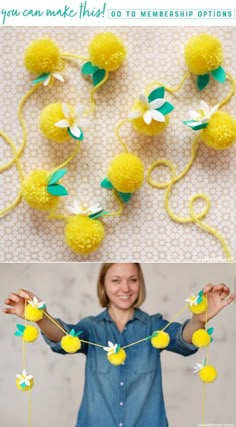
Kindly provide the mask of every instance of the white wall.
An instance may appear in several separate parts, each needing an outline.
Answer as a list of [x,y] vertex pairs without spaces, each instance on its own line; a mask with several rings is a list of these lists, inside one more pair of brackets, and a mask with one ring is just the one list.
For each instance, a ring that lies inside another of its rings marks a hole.
[[[65,320],[72,323],[83,317],[100,311],[96,295],[96,277],[99,264],[77,264],[0,264],[1,283],[0,288],[1,307],[9,291],[21,288],[29,289],[43,298],[46,302],[50,313],[61,317]],[[78,409],[81,399],[84,374],[84,357],[76,355],[65,357],[52,353],[41,337],[35,343],[27,345],[27,370],[34,375],[35,385],[32,391],[32,427],[74,427]],[[223,282],[229,285],[232,291],[236,291],[236,269],[234,264],[143,264],[147,286],[148,296],[143,309],[150,313],[160,312],[169,319],[184,306],[186,298],[193,292],[198,292],[202,286],[209,282],[216,284]],[[233,352],[236,342],[235,303],[222,312],[210,323],[215,327],[213,344],[210,348],[210,361],[218,369],[219,377],[215,383],[207,385],[206,402],[206,423],[236,424],[236,418],[234,404],[236,392],[235,371],[235,357]],[[186,358],[166,352],[162,355],[165,398],[170,427],[197,427],[201,422],[201,392],[202,384],[196,375],[192,373],[192,367],[204,358],[204,349],[199,354]],[[1,352],[0,375],[0,427],[27,427],[27,393],[22,393],[15,388],[15,374],[22,371],[22,352],[21,339],[13,336],[17,318],[0,313]],[[180,316],[180,321],[189,316],[189,311]]]

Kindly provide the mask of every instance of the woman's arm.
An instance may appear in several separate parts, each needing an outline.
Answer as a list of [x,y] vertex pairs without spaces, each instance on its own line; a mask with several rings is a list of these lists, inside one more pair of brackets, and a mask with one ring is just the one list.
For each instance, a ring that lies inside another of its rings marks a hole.
[[207,295],[208,303],[208,307],[207,312],[199,314],[193,314],[192,318],[186,325],[183,331],[183,339],[188,343],[192,343],[192,335],[196,330],[201,328],[205,328],[205,322],[210,320],[218,314],[221,310],[227,306],[232,302],[233,302],[236,296],[235,294],[230,294],[230,290],[225,284],[221,284],[217,285],[208,284],[203,288],[203,292],[206,297]]
[[[3,309],[3,312],[7,314],[12,314],[24,319],[24,315],[25,305],[27,301],[32,299],[35,295],[28,291],[23,289],[19,289],[16,293],[10,293],[8,297],[5,301],[5,305],[11,306]],[[48,337],[51,341],[56,342],[60,341],[64,334],[52,321],[45,316],[37,323],[42,332]],[[53,319],[60,327],[61,325],[57,320]],[[37,297],[39,301],[41,300]]]

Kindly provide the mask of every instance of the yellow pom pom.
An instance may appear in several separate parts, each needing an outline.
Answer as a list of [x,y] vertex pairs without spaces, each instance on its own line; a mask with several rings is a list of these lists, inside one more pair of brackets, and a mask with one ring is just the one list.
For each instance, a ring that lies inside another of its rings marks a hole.
[[88,217],[83,215],[77,215],[70,218],[65,228],[65,237],[67,245],[75,252],[80,254],[85,255],[89,254],[96,250],[101,244],[105,236],[105,232],[104,227],[101,221],[94,219]]
[[214,367],[210,365],[205,365],[199,372],[199,376],[202,381],[206,383],[209,383],[215,381],[217,377],[217,371]]
[[228,113],[220,111],[215,112],[210,119],[208,126],[201,131],[201,137],[204,143],[208,146],[212,148],[220,150],[225,149],[231,146],[236,140],[236,121]]
[[89,46],[89,53],[92,64],[97,66],[108,71],[114,71],[120,67],[126,56],[126,50],[121,40],[114,34],[110,32],[106,32],[104,33],[100,33],[94,36]]
[[31,72],[39,75],[43,73],[48,73],[57,70],[61,69],[61,60],[59,47],[52,40],[44,38],[46,39],[40,39],[32,41],[25,51],[24,59],[24,63],[27,70]]
[[[70,137],[69,132],[68,134],[67,128],[61,128],[56,126],[56,123],[62,120],[66,120],[70,122],[69,118],[65,118],[62,107],[62,103],[53,103],[48,105],[42,110],[39,121],[39,127],[44,136],[51,140],[56,141],[54,142],[61,143],[67,141]],[[71,105],[67,104],[72,114],[74,113],[74,109]],[[68,123],[71,125],[73,123]]]
[[35,170],[30,173],[23,183],[22,190],[22,196],[24,200],[28,203],[30,207],[44,211],[50,210],[56,207],[59,201],[59,198],[50,194],[47,190],[47,183],[50,176],[49,172],[45,170]]
[[76,336],[66,335],[61,340],[61,345],[62,349],[68,353],[74,353],[81,349],[81,343],[80,339]]
[[131,193],[135,191],[141,187],[143,183],[144,177],[144,168],[143,164],[140,159],[136,156],[130,153],[121,153],[114,158],[111,162],[108,171],[108,177],[112,184],[116,190],[125,193]]
[[26,320],[34,322],[36,322],[40,321],[43,317],[43,310],[41,310],[35,307],[31,307],[33,306],[30,304],[28,304],[25,309],[25,316]]
[[144,117],[142,117],[146,110],[145,107],[144,103],[142,103],[138,98],[133,105],[133,110],[136,111],[140,111],[142,115],[142,116],[138,117],[131,120],[132,125],[134,129],[142,134],[150,136],[153,136],[160,133],[165,130],[169,123],[169,118],[166,114],[164,122],[159,122],[155,120],[152,120],[150,124],[146,124],[143,118]]
[[37,338],[39,333],[38,334],[38,330],[35,326],[31,325],[27,325],[23,333],[23,337],[22,335],[23,341],[24,341],[28,343],[34,342]]
[[195,331],[192,336],[192,343],[197,347],[201,348],[209,345],[211,340],[211,337],[205,329],[200,329],[196,331]]
[[151,343],[153,347],[157,348],[162,349],[167,347],[170,341],[170,339],[169,334],[163,331],[156,331],[157,335],[152,337],[151,339]]
[[223,61],[223,50],[220,41],[215,37],[211,35],[207,34],[201,34],[191,38],[186,45],[184,54],[186,63],[188,67],[191,72],[198,75],[202,75],[207,74],[216,69],[220,67]]
[[119,365],[124,364],[124,363],[126,359],[126,353],[124,349],[122,348],[120,348],[117,353],[109,354],[107,354],[107,358],[111,364],[118,366]]
[[192,313],[199,314],[205,312],[207,310],[208,306],[207,298],[203,295],[202,297],[202,301],[196,305],[193,304],[192,307],[189,303],[189,308]]
[[30,384],[30,385],[23,386],[21,383],[20,385],[21,379],[17,378],[16,381],[16,385],[19,390],[23,391],[27,391],[32,388],[34,384],[34,380],[33,378],[29,380]]

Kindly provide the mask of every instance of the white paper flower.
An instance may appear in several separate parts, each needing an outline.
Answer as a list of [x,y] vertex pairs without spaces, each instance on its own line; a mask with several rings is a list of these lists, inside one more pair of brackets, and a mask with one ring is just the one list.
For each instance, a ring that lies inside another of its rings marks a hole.
[[192,372],[196,373],[200,371],[200,370],[204,368],[205,364],[205,360],[204,359],[202,363],[196,363],[195,367],[194,365],[194,371]]
[[113,344],[112,342],[108,341],[108,346],[110,347],[105,347],[103,348],[107,353],[108,351],[108,355],[115,354],[117,350],[118,344]]
[[37,298],[37,297],[34,296],[32,300],[29,300],[29,303],[32,307],[40,309],[45,308],[46,306],[45,302],[41,301],[40,303]]
[[54,79],[58,80],[62,82],[64,82],[64,78],[63,77],[60,73],[56,72],[51,72],[53,73],[49,73],[48,77],[46,79],[43,83],[44,86],[49,86],[47,85],[53,84],[54,80]]
[[54,126],[61,128],[67,128],[75,139],[77,139],[81,138],[82,134],[82,129],[81,131],[80,126],[87,126],[88,124],[88,120],[84,118],[82,118],[82,116],[84,112],[84,106],[78,106],[76,110],[72,113],[69,107],[66,103],[62,103],[62,109],[65,119],[63,119],[54,124],[56,125]]
[[198,305],[198,294],[197,296],[193,294],[188,298],[184,300],[192,307],[194,305]]
[[219,106],[218,104],[211,108],[208,105],[205,101],[201,100],[199,110],[190,110],[189,112],[190,116],[193,120],[198,122],[201,123],[208,123],[211,117],[217,110]]
[[25,384],[26,386],[30,386],[30,380],[34,378],[33,377],[32,375],[28,375],[25,369],[24,371],[23,369],[22,374],[18,374],[17,373],[16,378],[20,379],[20,380],[19,384],[21,385]]
[[143,107],[144,107],[145,111],[141,110],[135,110],[130,113],[128,117],[132,119],[138,118],[139,117],[143,117],[144,122],[148,125],[154,120],[160,122],[165,122],[165,116],[161,112],[156,110],[166,103],[166,100],[163,98],[158,98],[150,102],[149,103],[148,98],[146,95],[142,94],[139,96],[139,100]]
[[82,204],[76,201],[75,200],[72,206],[68,206],[68,210],[72,213],[76,215],[82,215],[89,216],[89,215],[98,213],[102,211],[103,211],[103,209],[99,204],[93,205],[89,207],[85,204]]

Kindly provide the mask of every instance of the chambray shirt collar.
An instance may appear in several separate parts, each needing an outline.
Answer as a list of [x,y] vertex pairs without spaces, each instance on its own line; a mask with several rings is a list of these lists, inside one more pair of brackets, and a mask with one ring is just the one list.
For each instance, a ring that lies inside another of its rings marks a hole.
[[[143,322],[143,324],[148,316],[146,313],[141,310],[137,308],[136,307],[133,317],[128,321],[132,321],[136,319],[137,319]],[[96,319],[99,320],[104,320],[108,321],[113,322],[113,321],[108,311],[108,309],[105,309],[103,312],[96,316]]]

